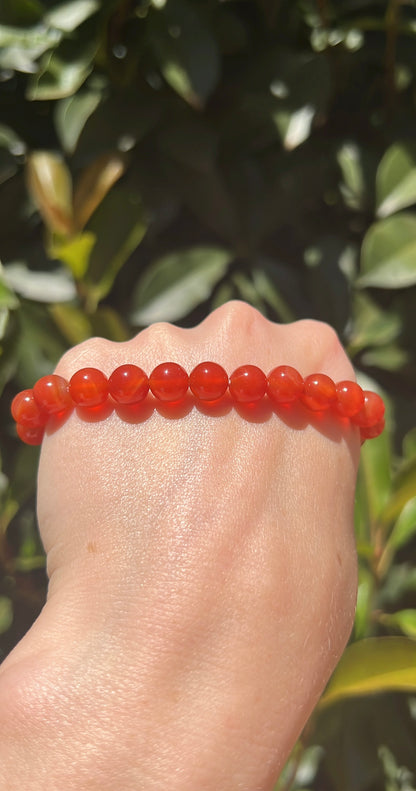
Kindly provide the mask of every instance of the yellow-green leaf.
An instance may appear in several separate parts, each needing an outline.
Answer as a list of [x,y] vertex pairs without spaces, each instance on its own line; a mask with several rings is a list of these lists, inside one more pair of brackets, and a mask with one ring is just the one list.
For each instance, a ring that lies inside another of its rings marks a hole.
[[53,240],[49,248],[49,253],[51,257],[56,258],[65,264],[70,270],[73,276],[77,280],[81,280],[85,274],[89,264],[91,253],[96,242],[96,237],[94,233],[88,231],[78,234],[67,241],[57,240]]
[[403,637],[383,637],[365,639],[350,645],[346,650],[320,702],[321,707],[349,697],[367,695],[389,691],[416,691],[416,641]]
[[73,228],[72,201],[72,180],[68,169],[59,155],[45,151],[37,151],[29,155],[27,163],[27,182],[29,191],[45,223],[51,232],[63,235],[71,235]]
[[363,242],[361,254],[361,274],[357,281],[358,287],[375,287],[392,289],[409,287],[416,284],[416,217],[410,213],[403,212],[375,223],[368,229]]
[[416,609],[406,609],[390,614],[382,613],[379,618],[381,623],[389,628],[399,630],[409,637],[416,639]]
[[405,504],[405,505],[394,527],[389,540],[394,549],[397,549],[406,543],[413,537],[416,532],[416,495]]
[[404,208],[416,203],[416,150],[414,145],[398,143],[391,146],[384,155],[377,170],[376,183],[377,207],[377,215],[381,218],[386,217]]
[[93,333],[90,319],[84,311],[72,304],[65,303],[54,303],[49,309],[53,319],[59,330],[71,345],[77,344],[89,338]]

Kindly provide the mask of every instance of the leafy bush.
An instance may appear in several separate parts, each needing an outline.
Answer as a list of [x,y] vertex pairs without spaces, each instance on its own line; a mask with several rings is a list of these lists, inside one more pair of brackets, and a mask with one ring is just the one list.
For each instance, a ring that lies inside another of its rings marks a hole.
[[244,299],[278,322],[310,315],[334,325],[354,362],[361,382],[383,391],[388,403],[387,431],[363,448],[357,495],[356,525],[360,570],[357,616],[351,643],[279,783],[279,787],[362,791],[415,788],[416,760],[416,572],[412,566],[416,545],[416,432],[414,415],[416,386],[416,116],[415,112],[416,18],[412,0],[239,0],[68,0],[3,0],[0,13],[0,236],[3,265],[0,271],[1,402],[0,631],[4,656],[38,613],[45,596],[44,557],[35,526],[34,493],[37,451],[16,441],[8,407],[13,394],[52,369],[66,348],[95,334],[122,341],[150,322],[167,319],[189,327],[216,306],[233,297]]

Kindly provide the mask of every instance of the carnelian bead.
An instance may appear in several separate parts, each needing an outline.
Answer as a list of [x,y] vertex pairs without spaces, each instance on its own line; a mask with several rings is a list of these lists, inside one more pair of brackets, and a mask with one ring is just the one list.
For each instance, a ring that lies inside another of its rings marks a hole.
[[352,417],[358,413],[364,404],[364,396],[362,388],[355,381],[342,381],[336,384],[336,392],[337,398],[335,406],[336,411],[343,417]]
[[303,404],[312,411],[327,410],[336,399],[336,389],[335,384],[331,378],[326,374],[312,374],[305,378],[304,383],[304,391],[301,397]]
[[108,381],[106,377],[99,369],[88,367],[79,370],[71,378],[69,384],[69,391],[72,398],[76,405],[80,406],[91,407],[102,405],[108,399]]
[[236,402],[243,403],[253,403],[261,400],[265,394],[267,387],[267,380],[266,376],[261,369],[254,365],[244,365],[236,369],[231,375],[229,379],[229,389],[232,396]]
[[267,391],[270,398],[277,403],[290,403],[298,399],[302,393],[304,384],[303,379],[299,372],[293,367],[286,365],[282,365],[273,369],[268,376],[268,386]]
[[138,366],[131,364],[126,364],[115,369],[109,378],[108,383],[108,387],[109,393],[116,402],[123,404],[133,404],[142,401],[147,395],[149,388],[149,380],[145,372]]
[[17,433],[20,439],[27,444],[30,445],[36,446],[41,444],[44,434],[44,426],[32,427],[17,423],[16,428]]
[[159,364],[152,372],[149,378],[149,386],[154,396],[159,400],[166,402],[175,402],[184,398],[189,386],[189,377],[186,371],[179,364],[172,362]]
[[385,422],[384,417],[382,420],[375,424],[371,426],[365,427],[360,427],[360,431],[361,441],[368,439],[372,439],[378,437],[383,431],[385,427]]
[[197,365],[190,374],[189,381],[190,388],[195,397],[202,401],[212,401],[221,398],[226,392],[228,385],[228,376],[223,367],[216,363],[212,362],[204,362]]
[[370,391],[363,391],[364,399],[364,404],[360,411],[350,419],[357,425],[366,428],[374,426],[382,421],[384,416],[385,408],[383,400],[377,393]]
[[68,382],[61,376],[55,374],[42,377],[38,380],[34,386],[33,391],[34,397],[39,406],[49,414],[59,413],[66,409],[69,409],[72,405],[72,400],[70,395]]
[[47,415],[39,406],[34,397],[32,389],[27,389],[18,393],[14,398],[11,405],[11,412],[15,421],[25,427],[36,428],[44,426],[47,419]]

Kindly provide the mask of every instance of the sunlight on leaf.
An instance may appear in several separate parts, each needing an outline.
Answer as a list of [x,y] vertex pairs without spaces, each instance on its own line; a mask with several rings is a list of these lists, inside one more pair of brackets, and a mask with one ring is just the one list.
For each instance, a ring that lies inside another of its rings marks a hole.
[[381,637],[362,640],[352,644],[347,648],[319,704],[322,707],[346,697],[371,694],[395,690],[416,691],[416,641],[400,637]]
[[52,232],[65,235],[71,233],[73,229],[72,196],[72,181],[70,173],[62,158],[58,155],[47,151],[40,151],[31,153],[27,160],[27,177],[28,189],[42,216],[45,223]]

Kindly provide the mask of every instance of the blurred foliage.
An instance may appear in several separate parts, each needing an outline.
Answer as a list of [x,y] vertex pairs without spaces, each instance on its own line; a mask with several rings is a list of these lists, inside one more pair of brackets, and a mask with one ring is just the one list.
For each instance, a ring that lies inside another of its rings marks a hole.
[[95,334],[122,341],[150,322],[167,319],[189,327],[230,297],[248,301],[277,322],[308,316],[327,321],[337,330],[355,365],[361,382],[383,392],[388,404],[387,431],[363,447],[356,506],[359,579],[357,617],[350,645],[280,780],[278,788],[329,791],[409,791],[416,788],[416,423],[416,3],[412,0],[72,0],[2,0],[0,15],[0,364],[1,413],[0,522],[0,638],[3,657],[26,630],[43,604],[45,593],[44,555],[36,530],[34,503],[37,451],[17,443],[8,409],[13,394],[52,369],[66,348]]

